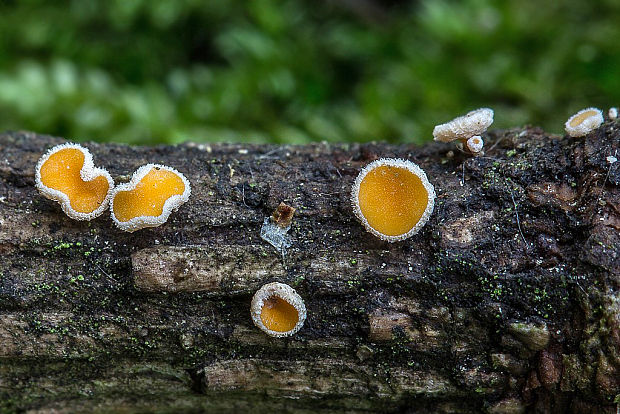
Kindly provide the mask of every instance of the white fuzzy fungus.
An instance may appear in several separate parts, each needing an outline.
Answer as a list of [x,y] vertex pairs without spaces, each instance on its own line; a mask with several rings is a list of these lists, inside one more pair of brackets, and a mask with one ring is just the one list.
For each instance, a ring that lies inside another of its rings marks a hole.
[[469,138],[466,143],[468,150],[473,154],[478,154],[482,151],[484,144],[484,142],[481,136],[474,136],[470,138]]
[[586,135],[600,126],[604,122],[602,110],[592,107],[591,108],[587,108],[580,111],[575,114],[568,119],[565,124],[565,129],[568,135],[572,137],[581,137]]
[[458,117],[446,123],[435,126],[433,132],[434,140],[442,142],[451,142],[458,139],[462,140],[466,140],[473,136],[480,135],[486,131],[489,126],[493,123],[494,115],[494,111],[489,108],[480,108],[470,112],[463,116]]

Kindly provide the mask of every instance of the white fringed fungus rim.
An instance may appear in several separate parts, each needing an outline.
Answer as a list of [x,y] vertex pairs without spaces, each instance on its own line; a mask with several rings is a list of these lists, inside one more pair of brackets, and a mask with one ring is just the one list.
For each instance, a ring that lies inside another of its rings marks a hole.
[[493,123],[494,117],[494,111],[489,108],[480,108],[469,112],[463,116],[458,117],[446,123],[435,126],[433,132],[434,140],[442,142],[451,142],[458,139],[465,140],[476,135],[480,135],[486,131],[489,126]]
[[[290,336],[298,332],[304,324],[307,314],[304,302],[300,295],[289,285],[277,282],[273,282],[263,285],[254,295],[251,304],[251,316],[253,321],[256,326],[269,335],[273,337],[283,337]],[[296,309],[298,313],[298,320],[293,329],[285,332],[274,331],[265,326],[261,318],[264,302],[274,296],[284,300]]]
[[[158,164],[147,164],[138,168],[134,173],[130,181],[116,187],[112,193],[110,201],[110,207],[111,217],[118,228],[128,232],[132,232],[149,227],[156,227],[166,222],[172,212],[179,208],[183,204],[188,201],[191,194],[191,188],[190,183],[185,176],[174,168]],[[184,192],[179,195],[173,195],[166,200],[162,208],[162,213],[158,216],[141,216],[135,217],[125,222],[119,221],[114,213],[114,199],[117,194],[122,191],[129,191],[134,190],[139,183],[153,168],[159,168],[173,173],[180,177],[184,185]]]
[[[39,160],[35,168],[35,184],[40,193],[47,198],[59,202],[63,212],[73,219],[82,221],[91,220],[99,216],[107,209],[114,187],[114,183],[112,178],[108,171],[103,168],[95,167],[92,155],[87,148],[75,143],[67,143],[55,146],[47,151]],[[70,199],[66,194],[56,189],[50,188],[43,184],[41,177],[41,169],[51,156],[56,153],[66,149],[75,149],[81,151],[84,155],[84,160],[83,165],[80,170],[80,176],[83,181],[88,182],[102,176],[108,181],[108,191],[101,205],[96,209],[89,213],[80,212],[76,211],[72,208]]]
[[481,152],[483,148],[484,144],[482,137],[477,135],[472,137],[467,140],[466,144],[469,151],[473,153],[473,154],[477,154]]
[[[583,109],[572,116],[565,122],[565,130],[570,137],[581,137],[586,135],[600,126],[604,122],[602,110],[594,107]],[[574,120],[584,116],[584,115],[591,111],[591,114],[582,119],[577,125],[573,126],[571,124]]]
[[[429,181],[424,171],[416,164],[408,160],[389,158],[384,158],[374,161],[362,168],[355,181],[352,187],[351,196],[351,201],[354,213],[358,219],[364,226],[368,232],[381,239],[390,242],[395,242],[404,240],[418,233],[427,222],[433,211],[436,194],[433,186]],[[388,166],[405,169],[420,178],[421,182],[427,193],[427,205],[422,215],[416,224],[406,233],[394,236],[384,234],[373,228],[363,214],[359,205],[359,197],[360,187],[363,180],[370,171],[381,166]]]

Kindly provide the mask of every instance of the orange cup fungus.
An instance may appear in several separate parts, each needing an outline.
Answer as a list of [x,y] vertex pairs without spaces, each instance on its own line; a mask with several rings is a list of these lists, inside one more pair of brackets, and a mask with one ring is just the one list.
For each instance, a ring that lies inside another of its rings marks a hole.
[[435,193],[433,185],[429,182],[425,173],[419,166],[409,161],[400,159],[379,159],[369,164],[361,170],[352,188],[351,200],[355,214],[367,231],[385,241],[392,242],[404,240],[420,231],[429,219],[434,207]]
[[282,283],[274,282],[263,286],[257,291],[253,297],[251,305],[251,314],[254,324],[270,336],[277,337],[284,337],[293,335],[300,330],[304,323],[306,318],[306,309],[303,300],[291,286]]
[[600,109],[591,107],[592,108],[587,108],[580,111],[575,114],[568,119],[565,124],[565,130],[570,137],[581,137],[586,135],[600,126],[604,121],[602,112]]
[[69,217],[78,220],[90,220],[102,214],[106,209],[114,187],[114,183],[110,175],[105,169],[94,167],[93,158],[90,152],[85,148],[77,144],[68,143],[53,147],[46,154],[41,157],[36,166],[35,179],[37,189],[46,197],[60,203],[63,210]]
[[112,219],[117,226],[124,231],[133,232],[148,227],[155,227],[165,223],[172,212],[188,201],[191,191],[190,183],[183,174],[170,167],[154,164],[147,164],[137,169],[133,175],[130,182],[117,186],[112,193],[110,205]]

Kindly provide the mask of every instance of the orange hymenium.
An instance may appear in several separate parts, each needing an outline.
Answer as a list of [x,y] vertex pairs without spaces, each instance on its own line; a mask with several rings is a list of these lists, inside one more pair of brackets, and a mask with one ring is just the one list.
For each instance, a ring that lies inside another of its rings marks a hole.
[[165,223],[172,212],[188,200],[191,192],[190,184],[184,175],[172,168],[163,165],[149,164],[139,168],[134,174],[130,182],[119,186],[113,192],[111,202],[111,216],[116,225],[123,230],[131,232],[147,227],[154,227]]
[[599,127],[604,121],[603,115],[601,109],[590,107],[592,108],[587,108],[580,111],[575,114],[568,119],[565,124],[565,129],[568,135],[572,137],[583,137]]
[[256,292],[252,300],[251,309],[251,314],[254,324],[271,336],[278,337],[282,337],[291,335],[295,333],[302,327],[306,317],[306,309],[302,299],[292,287],[282,283],[275,282],[264,285]]
[[73,219],[82,220],[90,220],[102,214],[107,207],[114,184],[110,175],[104,168],[95,168],[92,156],[87,149],[77,144],[63,144],[50,149],[39,161],[36,167],[35,176],[36,185],[39,191],[45,196],[60,203],[64,212]]
[[433,210],[435,195],[434,188],[420,167],[409,161],[398,159],[381,159],[371,163],[361,170],[353,186],[352,193],[352,203],[355,214],[369,232],[382,239],[391,242],[403,240],[417,233],[428,220]]
[[260,318],[264,325],[270,330],[280,332],[284,332],[291,331],[295,326],[299,320],[299,315],[295,307],[281,298],[276,296],[272,296],[264,301],[261,311]]

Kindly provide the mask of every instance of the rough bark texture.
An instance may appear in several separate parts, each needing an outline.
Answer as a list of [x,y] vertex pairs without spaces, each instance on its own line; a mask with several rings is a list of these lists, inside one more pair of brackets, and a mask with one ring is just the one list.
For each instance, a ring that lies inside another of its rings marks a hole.
[[[378,144],[357,145],[261,146],[214,144],[150,148],[88,143],[97,164],[108,168],[117,183],[127,180],[136,167],[152,161],[172,166],[185,173],[194,187],[190,200],[163,226],[130,234],[116,229],[107,214],[89,223],[69,220],[57,204],[38,195],[33,184],[35,162],[47,148],[64,140],[22,132],[0,136],[0,412],[246,412],[264,413],[399,412],[491,413],[548,412],[615,413],[620,393],[620,168],[605,158],[619,150],[620,124],[608,123],[584,139],[553,137],[536,128],[492,132],[485,139],[489,148],[482,158],[449,153],[451,145],[430,144],[421,148]],[[422,232],[406,241],[390,245],[373,237],[354,219],[349,202],[350,187],[361,166],[378,157],[410,158],[426,171],[438,194],[435,212]],[[304,297],[309,316],[302,330],[291,339],[271,339],[253,326],[248,309],[254,290],[270,280],[291,284]],[[283,257],[259,237],[260,226],[282,200],[297,209],[290,232],[294,243]]]

